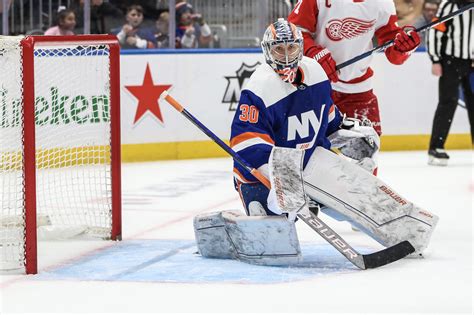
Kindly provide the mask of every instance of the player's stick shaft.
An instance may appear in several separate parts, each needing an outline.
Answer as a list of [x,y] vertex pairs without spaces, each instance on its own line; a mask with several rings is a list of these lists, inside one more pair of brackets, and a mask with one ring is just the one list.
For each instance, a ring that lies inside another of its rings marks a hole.
[[[376,51],[380,51],[384,50],[393,44],[395,40],[391,40],[370,50],[353,58],[342,63],[336,66],[336,70],[339,70],[354,63],[367,57],[371,55]],[[449,20],[462,13],[473,8],[474,8],[474,3],[463,7],[462,8],[443,17],[437,20],[431,22],[427,24],[416,29],[416,32],[423,32],[430,28]]]

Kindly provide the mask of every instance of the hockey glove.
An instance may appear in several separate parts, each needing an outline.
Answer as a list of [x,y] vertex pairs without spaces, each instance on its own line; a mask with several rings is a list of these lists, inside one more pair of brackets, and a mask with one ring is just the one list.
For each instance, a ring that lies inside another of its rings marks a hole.
[[410,53],[414,51],[420,44],[420,38],[418,34],[413,26],[406,26],[403,30],[396,35],[394,42],[394,49],[402,53]]
[[385,50],[386,57],[392,64],[399,65],[403,64],[409,57],[412,51],[413,51],[419,46],[420,42],[420,38],[418,34],[412,26],[407,26],[400,32],[396,36],[394,40],[394,45],[393,45]]
[[326,73],[331,82],[339,82],[338,73],[336,69],[336,63],[332,57],[330,51],[326,48],[320,47],[322,46],[317,46],[317,52],[314,56],[313,58],[320,64]]
[[380,138],[368,120],[361,121],[353,118],[344,118],[343,122],[340,129],[332,134],[328,137],[331,143],[331,147],[336,148],[345,156],[357,161],[361,162],[361,164],[367,164],[368,160],[362,161],[366,158],[373,159],[375,155],[378,151],[380,146]]

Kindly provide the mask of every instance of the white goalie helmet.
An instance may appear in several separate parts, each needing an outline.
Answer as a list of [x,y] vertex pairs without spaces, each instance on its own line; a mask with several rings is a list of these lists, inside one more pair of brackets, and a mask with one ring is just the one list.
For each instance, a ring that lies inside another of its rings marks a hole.
[[293,24],[283,18],[279,18],[277,21],[269,25],[264,33],[261,45],[267,63],[281,76],[284,81],[292,83],[296,75],[299,63],[303,56],[303,37],[301,31]]

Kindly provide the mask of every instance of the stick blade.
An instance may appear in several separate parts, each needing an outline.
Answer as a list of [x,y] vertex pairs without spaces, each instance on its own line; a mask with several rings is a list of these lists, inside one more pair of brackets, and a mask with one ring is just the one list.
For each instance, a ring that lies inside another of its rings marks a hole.
[[365,267],[365,269],[371,269],[383,266],[401,259],[414,252],[415,252],[415,248],[408,241],[404,241],[397,244],[377,252],[371,254],[363,255]]

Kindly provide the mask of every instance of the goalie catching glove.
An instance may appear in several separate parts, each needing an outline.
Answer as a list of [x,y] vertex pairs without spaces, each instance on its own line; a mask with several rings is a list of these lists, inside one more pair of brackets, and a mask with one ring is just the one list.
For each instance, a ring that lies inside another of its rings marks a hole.
[[372,126],[370,121],[366,119],[362,121],[358,119],[344,117],[339,130],[331,134],[328,138],[331,143],[331,147],[337,149],[345,156],[356,161],[363,168],[371,172],[376,168],[375,157],[380,147],[380,138]]

